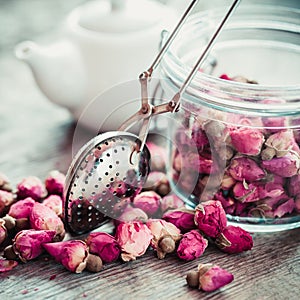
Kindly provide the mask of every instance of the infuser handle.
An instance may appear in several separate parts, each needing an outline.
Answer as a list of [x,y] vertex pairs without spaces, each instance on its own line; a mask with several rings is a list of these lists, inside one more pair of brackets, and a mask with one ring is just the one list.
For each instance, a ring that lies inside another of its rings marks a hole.
[[145,70],[139,77],[142,93],[142,108],[141,108],[146,114],[149,107],[149,103],[147,87],[148,81],[151,77],[154,71],[161,61],[163,57],[169,48],[173,41],[184,24],[185,21],[189,15],[192,11],[193,7],[200,1],[198,0],[193,0],[188,7],[182,16],[178,23],[169,37],[155,58],[153,62],[146,72]]
[[178,92],[174,95],[170,103],[169,102],[169,106],[174,106],[172,112],[174,112],[178,110],[180,100],[182,95],[186,90],[197,73],[203,61],[204,61],[213,45],[216,39],[220,33],[223,27],[227,20],[230,16],[241,0],[235,0],[220,23],[218,27],[211,38],[210,39],[205,49],[204,49],[195,65]]

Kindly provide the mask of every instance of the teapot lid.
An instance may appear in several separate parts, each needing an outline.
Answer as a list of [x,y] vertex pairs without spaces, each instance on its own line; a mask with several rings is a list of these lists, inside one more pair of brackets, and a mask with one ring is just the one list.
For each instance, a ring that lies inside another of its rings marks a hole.
[[169,16],[170,10],[167,6],[157,2],[148,0],[96,0],[83,6],[80,12],[78,22],[81,27],[90,30],[103,33],[128,33],[147,29],[156,26]]

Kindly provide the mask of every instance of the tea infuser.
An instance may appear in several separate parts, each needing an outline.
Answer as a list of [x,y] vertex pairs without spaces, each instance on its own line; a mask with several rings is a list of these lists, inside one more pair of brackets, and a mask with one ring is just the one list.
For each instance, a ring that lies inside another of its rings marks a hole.
[[[122,124],[118,131],[108,132],[98,135],[84,145],[74,158],[67,173],[64,198],[64,217],[69,230],[77,235],[97,228],[111,218],[118,218],[130,199],[140,192],[150,171],[150,153],[145,143],[149,129],[150,120],[152,116],[168,112],[176,112],[179,107],[180,98],[187,88],[198,71],[201,64],[204,60],[223,26],[240,0],[235,0],[231,6],[208,43],[192,70],[179,90],[169,102],[154,106],[149,103],[148,94],[148,82],[151,78],[153,72],[158,65],[195,5],[200,0],[194,0],[190,4],[172,33],[148,70],[142,73],[139,78],[141,86],[141,109]],[[132,125],[142,120],[142,125],[138,136],[127,131]]]

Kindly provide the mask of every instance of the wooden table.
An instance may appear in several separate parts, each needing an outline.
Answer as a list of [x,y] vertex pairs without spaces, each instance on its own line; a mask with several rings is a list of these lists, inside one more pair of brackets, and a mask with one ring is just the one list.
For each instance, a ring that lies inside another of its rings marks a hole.
[[[158,260],[152,251],[132,262],[126,263],[118,262],[106,265],[100,273],[94,274],[86,272],[75,274],[69,272],[46,256],[26,264],[21,263],[12,271],[0,274],[0,299],[93,299],[246,299],[299,299],[300,293],[300,228],[284,232],[253,235],[255,245],[253,250],[237,255],[228,255],[211,246],[206,250],[204,255],[196,261],[188,262],[181,261],[173,255],[168,256],[163,260]],[[13,57],[13,45],[24,39],[38,37],[45,32],[56,29],[56,25],[70,9],[83,1],[78,0],[60,1],[32,0],[22,1],[13,0],[7,1],[0,0],[0,154],[0,171],[6,173],[15,185],[24,176],[35,175],[43,179],[51,169],[58,169],[65,173],[72,159],[72,140],[75,124],[67,111],[50,103],[38,90],[27,67]],[[211,262],[219,265],[233,273],[236,278],[232,283],[218,291],[211,293],[206,293],[191,289],[186,285],[185,278],[187,272],[196,268],[199,262],[206,263]],[[82,128],[81,135],[84,141],[88,133]]]

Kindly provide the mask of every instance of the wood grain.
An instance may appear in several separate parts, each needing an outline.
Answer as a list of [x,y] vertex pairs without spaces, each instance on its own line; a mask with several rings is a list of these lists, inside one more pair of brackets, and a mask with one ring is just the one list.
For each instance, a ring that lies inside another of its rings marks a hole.
[[[252,251],[236,255],[227,255],[211,245],[200,259],[190,262],[183,262],[171,254],[163,260],[158,260],[154,252],[149,251],[141,258],[129,263],[117,262],[105,265],[103,270],[96,274],[85,272],[81,274],[72,274],[46,255],[39,259],[19,266],[12,271],[0,274],[0,299],[93,299],[213,299],[218,300],[229,299],[299,299],[300,291],[300,228],[280,233],[254,234],[254,247]],[[66,12],[83,1],[63,0],[31,0],[23,1],[19,0],[0,1],[1,6],[0,15],[0,171],[6,173],[14,184],[27,175],[35,175],[44,178],[50,170],[57,169],[66,172],[72,158],[72,139],[75,125],[69,113],[64,109],[51,104],[38,90],[27,67],[13,57],[13,46],[23,39],[37,37],[49,30],[55,30],[55,24],[61,21]],[[187,287],[185,280],[186,273],[196,268],[199,262],[206,263],[211,262],[221,266],[234,274],[235,279],[232,283],[218,291],[211,293],[206,293]],[[82,139],[78,143],[83,142],[88,134],[83,128],[81,132]]]

